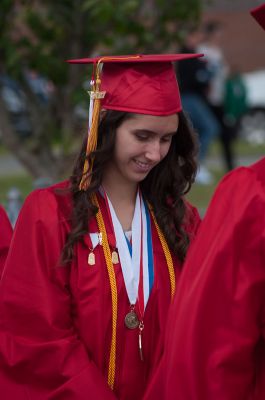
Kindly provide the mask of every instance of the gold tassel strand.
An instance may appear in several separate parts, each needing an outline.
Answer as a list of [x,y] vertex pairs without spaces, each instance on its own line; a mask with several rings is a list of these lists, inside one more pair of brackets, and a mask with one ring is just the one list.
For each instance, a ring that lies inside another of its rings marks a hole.
[[[92,152],[96,150],[97,144],[97,140],[98,136],[97,134],[99,118],[100,110],[100,100],[96,99],[94,103],[94,105],[92,123],[88,138],[86,152],[86,157]],[[86,191],[88,188],[91,182],[93,163],[93,159],[90,165],[87,158],[86,159],[84,163],[83,172],[83,173],[81,181],[79,187],[80,190],[82,190]]]
[[79,190],[87,190],[91,182],[93,165],[93,159],[89,165],[88,156],[97,149],[98,131],[99,120],[101,105],[101,99],[105,97],[105,92],[100,92],[100,87],[101,81],[99,76],[100,74],[99,68],[99,64],[97,65],[95,86],[89,94],[94,102],[92,120],[91,126],[89,130],[86,151],[86,158],[84,164],[83,170],[83,174],[79,186]]

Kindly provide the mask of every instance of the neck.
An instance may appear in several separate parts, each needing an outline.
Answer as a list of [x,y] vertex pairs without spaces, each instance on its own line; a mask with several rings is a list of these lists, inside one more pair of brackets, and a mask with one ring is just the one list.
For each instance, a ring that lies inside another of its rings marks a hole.
[[133,182],[129,182],[125,180],[119,175],[114,173],[114,171],[110,168],[105,171],[103,176],[102,185],[109,197],[112,203],[125,203],[129,204],[131,203],[135,204],[136,197],[138,188],[138,184]]
[[113,170],[110,167],[103,176],[102,185],[108,196],[111,202],[124,231],[131,230],[133,216],[134,214],[135,204],[138,186],[138,183],[129,182],[123,179],[119,174],[115,174]]

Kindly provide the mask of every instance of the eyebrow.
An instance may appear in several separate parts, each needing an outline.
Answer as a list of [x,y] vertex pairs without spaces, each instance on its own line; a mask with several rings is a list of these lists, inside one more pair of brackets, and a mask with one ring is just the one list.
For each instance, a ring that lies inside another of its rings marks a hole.
[[[149,135],[154,136],[158,134],[157,132],[151,130],[145,129],[134,129],[133,132],[136,133],[145,133]],[[177,130],[173,132],[169,132],[162,135],[163,136],[172,136],[176,134],[177,132]]]

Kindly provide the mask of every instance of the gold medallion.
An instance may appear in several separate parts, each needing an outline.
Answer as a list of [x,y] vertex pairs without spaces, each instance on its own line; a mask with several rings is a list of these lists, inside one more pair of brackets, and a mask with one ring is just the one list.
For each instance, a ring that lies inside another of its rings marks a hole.
[[117,264],[119,263],[119,259],[117,251],[113,251],[112,254],[112,262],[113,264]]
[[125,319],[125,324],[128,329],[134,329],[138,328],[140,322],[139,321],[137,314],[133,311],[131,310],[130,312],[126,314]]
[[88,256],[88,263],[90,266],[94,266],[95,264],[95,256],[93,252],[94,251],[91,251]]

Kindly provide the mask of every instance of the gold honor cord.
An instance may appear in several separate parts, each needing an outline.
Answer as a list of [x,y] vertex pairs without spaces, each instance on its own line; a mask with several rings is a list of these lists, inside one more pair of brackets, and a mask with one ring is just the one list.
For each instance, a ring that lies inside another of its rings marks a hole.
[[[112,304],[112,333],[110,353],[109,361],[108,374],[108,384],[113,391],[115,381],[116,359],[116,345],[117,323],[118,303],[118,299],[116,281],[115,273],[113,265],[111,253],[108,241],[106,229],[104,221],[99,205],[95,192],[92,196],[93,203],[98,209],[96,216],[97,223],[99,231],[102,235],[102,245],[108,273],[110,283]],[[175,291],[175,275],[172,257],[168,246],[163,234],[158,225],[154,214],[150,206],[149,208],[159,237],[166,260],[168,268],[170,282],[171,292],[171,299],[173,298]]]
[[98,210],[96,217],[97,222],[100,233],[102,233],[102,243],[104,255],[107,267],[111,290],[112,306],[112,333],[110,353],[109,361],[108,374],[108,384],[113,391],[115,379],[116,357],[116,343],[117,321],[118,301],[116,281],[114,268],[113,266],[111,253],[108,241],[107,234],[104,221],[99,205],[97,198],[95,194],[93,194],[92,199],[94,204],[97,206]]
[[171,254],[168,245],[162,232],[158,225],[153,211],[149,205],[149,209],[151,213],[157,232],[164,252],[168,268],[171,290],[171,298],[172,300],[175,292],[175,274],[173,262]]

